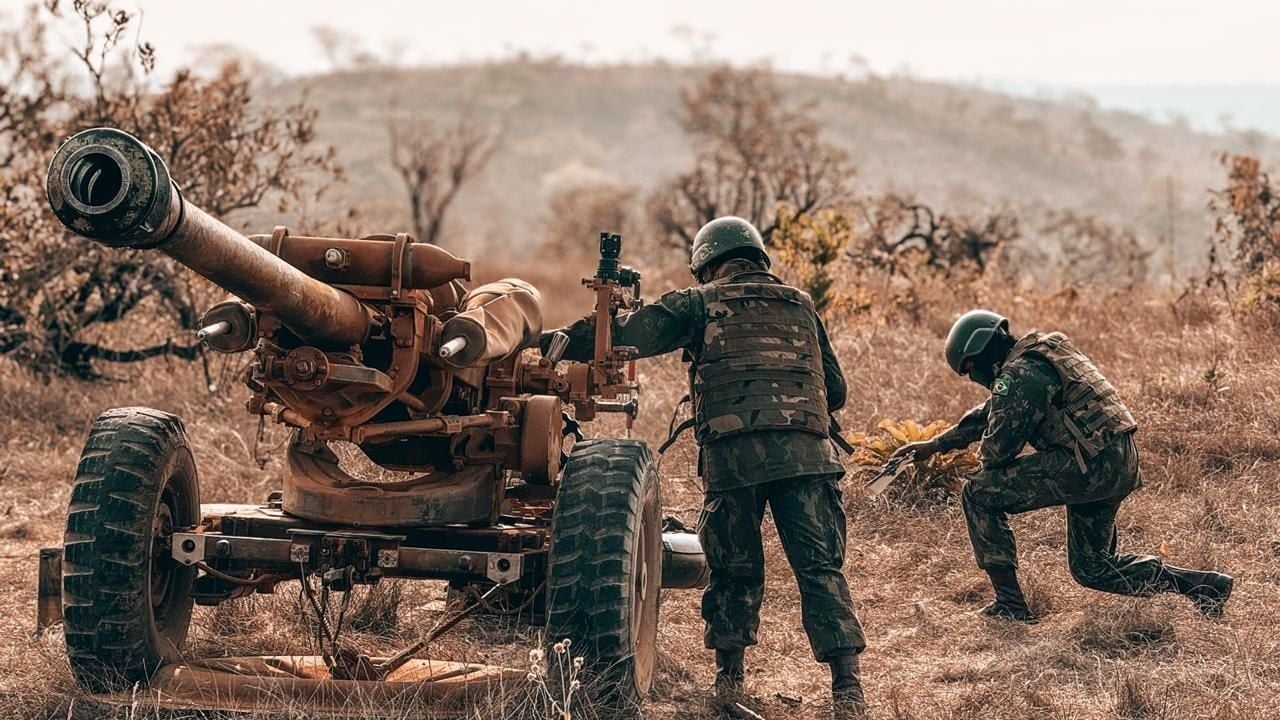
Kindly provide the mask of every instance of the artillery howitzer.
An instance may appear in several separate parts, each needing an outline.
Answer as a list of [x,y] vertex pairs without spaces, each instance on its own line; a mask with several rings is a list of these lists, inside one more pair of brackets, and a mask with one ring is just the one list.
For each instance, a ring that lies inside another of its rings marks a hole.
[[[505,671],[481,665],[425,665],[414,658],[422,642],[391,658],[368,658],[343,647],[316,599],[389,578],[447,579],[458,598],[478,598],[444,626],[482,605],[545,620],[549,641],[565,638],[617,687],[614,697],[631,704],[647,690],[653,673],[660,587],[694,587],[705,580],[705,567],[693,535],[663,537],[655,462],[644,443],[629,439],[581,440],[564,452],[577,423],[605,412],[625,413],[628,429],[637,409],[633,349],[612,345],[611,317],[640,302],[638,273],[620,265],[621,238],[603,234],[598,272],[583,282],[595,293],[597,334],[594,358],[584,363],[559,361],[567,339],[558,335],[546,357],[525,351],[542,332],[538,290],[515,278],[468,289],[470,263],[404,234],[349,239],[293,236],[284,228],[247,239],[186,201],[155,152],[122,131],[100,128],[78,133],[59,149],[50,166],[47,196],[64,225],[109,247],[157,249],[239,297],[207,311],[199,336],[222,353],[253,352],[245,377],[249,413],[292,428],[282,489],[260,504],[200,504],[195,465],[180,418],[143,407],[104,412],[90,432],[73,487],[62,558],[61,603],[69,660],[78,683],[92,691],[114,691],[146,680],[184,702],[253,706],[252,692],[341,700],[353,680],[367,692],[402,693],[405,680],[424,681],[441,700],[465,683],[502,676]],[[236,659],[261,677],[244,684],[227,675],[228,662],[179,664],[194,602],[206,606],[273,589],[291,579],[300,581],[322,632],[320,657]],[[330,445],[351,442],[379,467],[414,474],[410,479],[373,483],[348,474]],[[55,553],[42,556],[42,589],[57,590]],[[44,622],[52,621],[58,603],[45,603]]]

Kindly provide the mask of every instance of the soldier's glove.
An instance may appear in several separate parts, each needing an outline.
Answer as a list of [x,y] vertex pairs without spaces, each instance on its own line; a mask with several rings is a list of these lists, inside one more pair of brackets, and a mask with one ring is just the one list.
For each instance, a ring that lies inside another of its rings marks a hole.
[[917,462],[922,462],[943,451],[934,440],[924,440],[906,444],[896,450],[889,458],[889,463],[900,459],[902,456],[913,455],[912,461]]

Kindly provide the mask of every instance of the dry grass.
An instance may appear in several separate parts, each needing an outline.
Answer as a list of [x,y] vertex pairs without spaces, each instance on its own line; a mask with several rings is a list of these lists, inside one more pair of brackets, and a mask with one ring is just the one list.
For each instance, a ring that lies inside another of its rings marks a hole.
[[[850,405],[840,416],[847,430],[873,430],[880,418],[953,418],[981,399],[979,389],[956,378],[940,359],[942,337],[953,313],[974,302],[1009,312],[1017,329],[1056,328],[1072,334],[1118,384],[1140,419],[1146,489],[1127,502],[1121,514],[1120,543],[1128,549],[1161,553],[1176,565],[1217,565],[1239,578],[1226,620],[1207,622],[1177,596],[1134,601],[1075,586],[1065,567],[1063,514],[1050,509],[1014,519],[1028,592],[1045,619],[1034,627],[1007,627],[972,616],[990,594],[971,557],[961,513],[955,502],[927,508],[864,497],[853,481],[845,489],[850,539],[846,572],[869,635],[864,676],[874,717],[898,720],[1068,718],[1266,718],[1280,708],[1280,639],[1273,626],[1280,609],[1280,517],[1275,487],[1280,460],[1280,367],[1274,360],[1274,336],[1238,325],[1209,299],[1173,309],[1157,291],[1085,292],[1049,296],[977,287],[962,293],[921,290],[927,322],[915,326],[889,312],[879,324],[833,323],[833,334],[850,382]],[[12,619],[0,629],[0,717],[65,718],[73,704],[84,717],[97,717],[72,685],[57,632],[33,640],[36,549],[59,542],[69,482],[84,431],[99,412],[113,405],[150,404],[183,415],[195,444],[205,502],[259,499],[280,482],[277,458],[260,469],[252,458],[257,426],[241,413],[237,390],[209,395],[198,367],[157,361],[138,369],[116,369],[118,384],[39,383],[8,364],[0,364],[0,423],[4,430],[0,472],[0,612]],[[766,527],[769,586],[761,645],[750,652],[748,682],[774,718],[818,718],[826,708],[826,670],[812,661],[800,624],[798,594],[771,526]],[[712,673],[710,654],[702,649],[697,592],[669,591],[664,595],[659,674],[648,715],[658,718],[702,718]],[[198,611],[191,646],[196,655],[307,650],[308,626],[298,619],[295,586],[285,585],[279,594]],[[437,583],[406,583],[361,600],[362,627],[351,636],[365,650],[391,649],[422,633],[439,618],[445,594]],[[493,620],[468,624],[432,650],[441,657],[525,665],[537,631]],[[684,390],[684,374],[675,357],[643,363],[644,404],[638,433],[653,444],[662,439],[671,407]],[[701,500],[688,439],[677,444],[662,461],[664,501],[668,511],[693,522]],[[504,714],[513,707],[495,700],[480,707],[480,716]],[[557,282],[549,271],[549,287],[575,293],[573,277]],[[280,444],[284,435],[268,429],[261,452]]]

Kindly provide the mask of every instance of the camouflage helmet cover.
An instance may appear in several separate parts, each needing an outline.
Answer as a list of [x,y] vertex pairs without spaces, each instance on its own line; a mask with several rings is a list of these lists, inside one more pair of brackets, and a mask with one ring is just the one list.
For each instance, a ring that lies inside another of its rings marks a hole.
[[747,247],[759,250],[767,268],[770,262],[761,234],[750,222],[735,216],[723,216],[710,221],[699,230],[693,241],[691,252],[690,271],[696,275],[713,261],[731,251],[741,248]]
[[1008,333],[1009,325],[1007,318],[989,310],[978,309],[967,312],[957,319],[950,330],[946,342],[945,353],[948,364],[958,374],[964,374],[962,368],[965,360],[975,357],[985,349],[993,337],[1001,332]]

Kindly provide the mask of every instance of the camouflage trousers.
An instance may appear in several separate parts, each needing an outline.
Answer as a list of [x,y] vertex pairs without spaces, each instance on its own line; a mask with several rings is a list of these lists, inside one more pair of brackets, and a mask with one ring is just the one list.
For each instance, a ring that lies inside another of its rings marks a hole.
[[1162,562],[1154,556],[1118,554],[1115,518],[1122,500],[1141,485],[1137,450],[1131,433],[1114,438],[1088,465],[1088,472],[1081,471],[1074,453],[1053,450],[1020,457],[1010,465],[974,473],[963,488],[962,503],[977,563],[982,568],[1017,568],[1016,543],[1008,522],[1008,515],[1054,506],[1066,506],[1068,564],[1073,577],[1083,586],[1111,593],[1142,596],[1153,594],[1162,571]]
[[710,570],[710,583],[702,598],[702,616],[705,622],[705,646],[710,649],[734,650],[757,644],[760,610],[765,588],[765,569],[761,530],[766,504],[770,510],[785,553],[797,579],[801,597],[802,621],[816,660],[824,663],[834,656],[863,650],[866,641],[842,572],[846,541],[846,521],[836,477],[784,479],[731,490],[707,492],[699,525],[699,534]]

